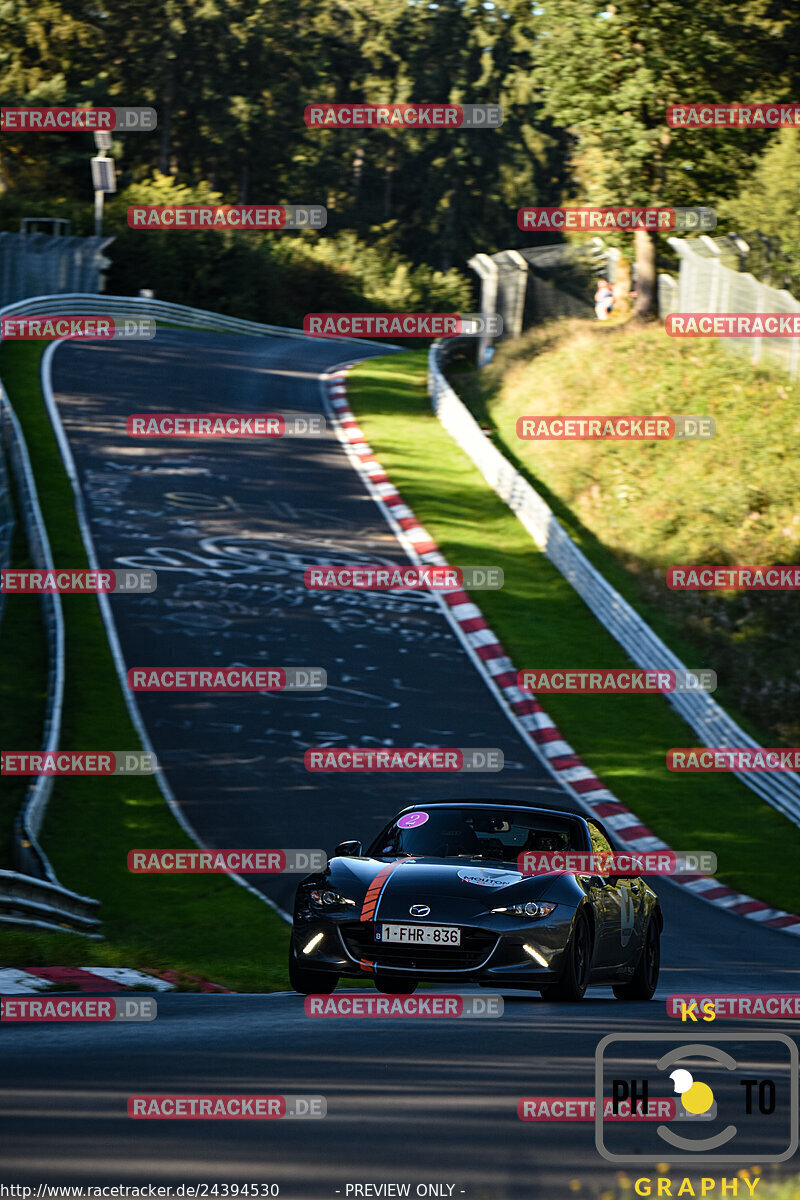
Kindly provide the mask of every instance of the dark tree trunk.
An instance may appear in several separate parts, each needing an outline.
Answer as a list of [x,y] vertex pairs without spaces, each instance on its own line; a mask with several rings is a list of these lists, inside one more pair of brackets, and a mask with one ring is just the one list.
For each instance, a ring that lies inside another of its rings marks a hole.
[[650,321],[657,317],[656,243],[654,235],[649,230],[638,229],[634,230],[634,241],[636,256],[636,302],[634,312],[634,318],[641,321]]
[[167,175],[170,170],[170,158],[171,116],[174,97],[174,67],[170,65],[162,93],[162,99],[159,114],[160,135],[159,144],[158,167],[161,174]]

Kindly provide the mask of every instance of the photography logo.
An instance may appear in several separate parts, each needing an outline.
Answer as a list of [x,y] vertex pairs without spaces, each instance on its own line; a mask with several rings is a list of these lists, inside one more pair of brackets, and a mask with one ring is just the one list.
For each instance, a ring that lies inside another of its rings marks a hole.
[[[799,1061],[797,1045],[787,1035],[775,1033],[715,1033],[713,1043],[695,1041],[693,1034],[626,1033],[608,1035],[599,1042],[595,1057],[595,1144],[601,1156],[612,1163],[665,1162],[672,1164],[736,1164],[785,1162],[797,1152],[800,1109],[798,1077]],[[646,1115],[652,1098],[672,1091],[675,1099],[675,1115],[666,1121],[640,1121],[632,1134],[630,1123],[613,1119],[622,1105],[633,1104]]]
[[680,1095],[680,1102],[684,1113],[696,1116],[715,1116],[716,1104],[713,1091],[709,1085],[700,1081],[696,1081],[691,1073],[682,1067],[670,1073],[670,1077],[673,1081],[675,1092]]

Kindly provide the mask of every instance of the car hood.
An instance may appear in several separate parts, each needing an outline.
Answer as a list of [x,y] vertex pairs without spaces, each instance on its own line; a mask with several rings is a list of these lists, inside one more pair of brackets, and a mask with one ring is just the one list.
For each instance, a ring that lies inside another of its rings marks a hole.
[[408,919],[411,905],[428,905],[431,914],[417,914],[423,919],[435,921],[439,913],[445,920],[445,908],[451,920],[454,907],[466,915],[484,913],[489,909],[542,898],[557,875],[526,876],[507,866],[489,865],[485,862],[467,859],[457,861],[423,857],[386,862],[368,858],[335,858],[329,864],[330,884],[362,905],[360,915],[365,919]]

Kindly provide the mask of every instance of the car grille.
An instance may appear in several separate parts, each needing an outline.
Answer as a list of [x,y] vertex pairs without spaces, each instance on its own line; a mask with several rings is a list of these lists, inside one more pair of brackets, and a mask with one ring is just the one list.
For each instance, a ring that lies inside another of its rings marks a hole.
[[408,945],[400,943],[376,943],[374,939],[374,922],[369,922],[340,925],[341,935],[348,951],[354,959],[367,959],[381,966],[425,970],[469,970],[482,964],[490,955],[498,940],[497,933],[461,927],[461,943],[458,947],[446,948],[435,945]]

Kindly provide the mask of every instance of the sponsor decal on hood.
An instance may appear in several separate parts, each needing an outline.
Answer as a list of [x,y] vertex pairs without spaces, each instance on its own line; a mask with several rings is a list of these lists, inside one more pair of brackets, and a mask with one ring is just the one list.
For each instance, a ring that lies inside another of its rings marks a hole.
[[480,871],[468,870],[458,870],[458,878],[473,885],[497,889],[512,885],[521,881],[525,877],[518,873],[499,871],[489,873]]

